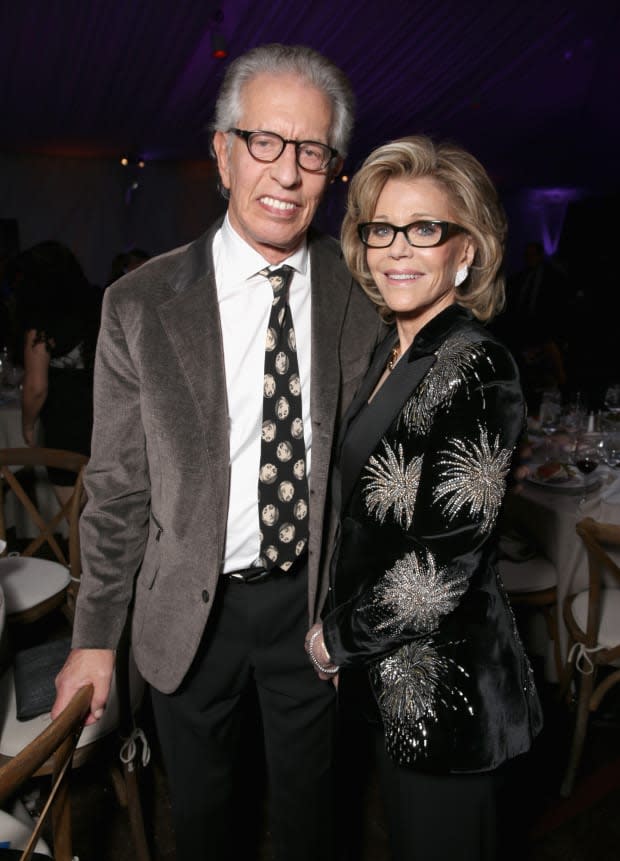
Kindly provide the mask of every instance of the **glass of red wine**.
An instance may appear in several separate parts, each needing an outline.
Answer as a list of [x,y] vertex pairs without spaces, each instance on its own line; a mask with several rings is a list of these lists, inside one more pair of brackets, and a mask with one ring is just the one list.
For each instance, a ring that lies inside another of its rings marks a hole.
[[587,484],[586,477],[596,470],[600,463],[602,458],[601,441],[599,437],[594,435],[584,435],[577,440],[575,447],[573,460],[575,465],[583,476],[583,483],[581,503],[585,502]]

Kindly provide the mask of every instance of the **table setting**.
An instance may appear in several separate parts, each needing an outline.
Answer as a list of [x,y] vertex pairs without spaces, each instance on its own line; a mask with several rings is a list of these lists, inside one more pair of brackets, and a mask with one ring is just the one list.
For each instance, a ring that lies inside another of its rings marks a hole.
[[507,558],[527,558],[529,554],[540,553],[553,564],[557,572],[557,609],[560,646],[563,659],[567,657],[568,635],[563,622],[562,605],[566,595],[588,587],[588,566],[586,550],[575,531],[576,524],[587,516],[606,523],[620,523],[620,412],[587,413],[573,404],[562,406],[554,400],[550,409],[542,399],[540,416],[529,419],[524,461],[529,470],[528,476],[507,496],[504,514],[504,531],[507,537],[502,542]]

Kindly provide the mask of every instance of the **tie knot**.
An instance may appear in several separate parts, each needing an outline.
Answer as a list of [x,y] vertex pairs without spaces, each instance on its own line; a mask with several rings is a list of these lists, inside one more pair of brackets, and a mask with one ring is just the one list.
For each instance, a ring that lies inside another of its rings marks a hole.
[[294,270],[289,266],[285,265],[275,270],[270,270],[267,268],[261,270],[259,274],[267,277],[272,287],[275,296],[279,296],[286,291]]

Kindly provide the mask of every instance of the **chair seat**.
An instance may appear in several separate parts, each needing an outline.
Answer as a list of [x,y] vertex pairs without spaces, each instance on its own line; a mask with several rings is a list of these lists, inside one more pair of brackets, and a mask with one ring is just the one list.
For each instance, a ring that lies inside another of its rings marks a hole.
[[557,585],[557,574],[554,565],[548,560],[540,555],[527,560],[518,562],[505,559],[499,560],[499,570],[502,581],[507,592],[514,594],[538,592],[553,588]]
[[[46,728],[51,722],[49,713],[38,716],[26,721],[18,721],[16,714],[16,697],[13,670],[10,666],[0,678],[0,757],[13,757]],[[113,732],[118,726],[119,710],[114,681],[113,679],[110,699],[100,720],[89,726],[84,727],[77,746],[78,750],[86,747],[101,738]],[[136,711],[141,702],[145,687],[145,682],[139,674],[132,659],[130,663],[130,690],[132,710]]]
[[[607,648],[617,647],[620,643],[620,589],[602,589],[600,599],[600,622],[598,636],[598,645]],[[585,632],[587,624],[588,600],[588,590],[576,594],[572,599],[570,607],[574,618],[580,629]],[[620,659],[613,664],[618,665]]]
[[[3,810],[0,810],[0,847],[10,849],[24,850],[29,840],[35,823],[29,825],[15,816]],[[43,856],[51,857],[52,853],[46,843],[40,838],[35,847],[36,852]],[[0,848],[0,858],[2,854],[2,850]]]
[[0,588],[4,594],[6,614],[10,615],[26,611],[59,594],[70,585],[71,579],[68,569],[60,563],[43,559],[18,556],[9,556],[0,559]]

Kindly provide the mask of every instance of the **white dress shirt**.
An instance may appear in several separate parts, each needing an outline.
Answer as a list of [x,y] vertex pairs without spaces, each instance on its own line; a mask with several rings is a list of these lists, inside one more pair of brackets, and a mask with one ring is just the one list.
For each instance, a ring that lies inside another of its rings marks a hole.
[[[267,278],[258,274],[268,263],[238,235],[226,217],[213,242],[213,256],[223,340],[228,405],[230,452],[230,489],[223,571],[228,572],[250,567],[259,555],[258,478],[260,462],[265,348],[267,327],[273,298],[273,290]],[[312,434],[310,409],[311,337],[311,286],[310,257],[306,244],[272,270],[284,264],[291,266],[295,271],[289,287],[289,302],[295,330],[298,360],[302,391],[302,410],[308,481],[310,476]]]

